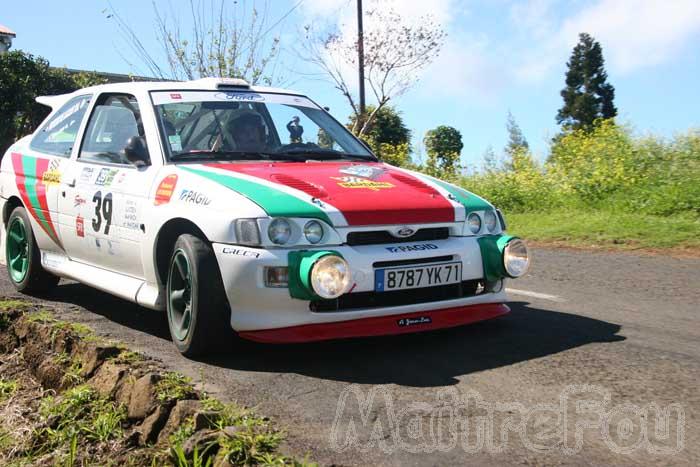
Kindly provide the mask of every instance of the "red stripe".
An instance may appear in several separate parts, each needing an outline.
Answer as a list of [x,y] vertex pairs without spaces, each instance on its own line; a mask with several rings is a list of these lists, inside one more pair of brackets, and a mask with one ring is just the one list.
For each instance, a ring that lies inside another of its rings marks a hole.
[[[291,163],[266,163],[211,163],[206,166],[256,177],[302,191],[335,207],[343,214],[349,225],[376,225],[451,222],[455,221],[455,211],[451,203],[436,190],[414,177],[381,163],[323,162]],[[344,182],[343,177],[353,177],[347,170],[362,167],[376,168],[379,173],[373,177],[354,177],[372,188],[365,187],[362,183],[356,184]]]
[[48,169],[50,160],[37,158],[36,161],[36,177],[37,181],[36,188],[37,197],[42,211],[51,231],[52,232],[47,232],[58,244],[58,236],[51,217],[47,197],[47,188],[43,181],[42,177]]
[[[305,325],[274,329],[238,332],[241,337],[250,340],[265,343],[297,343],[346,338],[401,334],[419,332],[452,327],[468,324],[493,318],[507,314],[510,310],[508,306],[502,303],[490,303],[422,312],[359,319],[355,320],[337,322]],[[432,322],[407,326],[399,326],[398,321],[404,319],[416,319],[428,316]]]

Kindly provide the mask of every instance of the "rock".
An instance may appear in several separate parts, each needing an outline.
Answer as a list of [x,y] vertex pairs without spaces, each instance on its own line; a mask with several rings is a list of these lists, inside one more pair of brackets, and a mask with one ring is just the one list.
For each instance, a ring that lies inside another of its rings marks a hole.
[[133,419],[142,419],[152,412],[158,404],[156,400],[155,386],[161,378],[157,373],[149,373],[137,379],[131,392],[128,408],[128,418]]
[[128,372],[128,366],[118,364],[108,361],[101,365],[93,377],[89,382],[97,391],[100,395],[111,398],[115,395],[121,381]]
[[120,350],[119,348],[113,345],[91,342],[80,341],[76,353],[83,365],[82,374],[86,377],[91,376],[96,369],[105,362],[108,358],[113,357],[119,354]]
[[201,402],[197,400],[179,400],[171,411],[168,419],[159,436],[158,441],[159,442],[167,441],[169,435],[173,433],[179,427],[187,422],[188,418],[193,417],[197,411],[201,409]]
[[12,330],[13,329],[8,329],[0,332],[0,353],[9,353],[16,349],[19,345],[19,340]]
[[215,445],[220,433],[216,430],[209,429],[195,432],[194,434],[183,443],[183,451],[187,459],[189,459],[193,457],[195,446],[200,454],[210,445],[206,453],[209,456],[215,456],[218,450],[218,445]]
[[136,382],[136,378],[129,368],[128,374],[121,379],[119,384],[116,390],[115,397],[116,402],[121,405],[128,407],[130,403],[130,399]]
[[218,412],[212,411],[200,411],[194,414],[194,427],[195,431],[209,428],[213,428],[214,423],[217,419],[218,415]]
[[154,442],[158,436],[167,420],[169,414],[169,410],[167,406],[160,405],[156,407],[153,413],[148,416],[137,429],[139,433],[139,444],[144,445]]
[[53,357],[49,355],[39,364],[34,373],[37,379],[45,389],[59,389],[63,388],[64,384],[63,378],[65,373],[64,368],[56,362]]

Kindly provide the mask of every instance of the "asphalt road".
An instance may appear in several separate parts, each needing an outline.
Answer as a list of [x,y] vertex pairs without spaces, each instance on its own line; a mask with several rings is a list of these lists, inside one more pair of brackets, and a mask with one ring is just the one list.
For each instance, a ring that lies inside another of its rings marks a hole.
[[[235,343],[228,354],[198,362],[182,358],[169,341],[165,316],[75,283],[62,283],[48,299],[64,318],[89,324],[98,332],[123,341],[189,375],[219,397],[253,407],[276,420],[288,432],[287,451],[301,456],[307,451],[322,464],[361,465],[523,465],[700,465],[700,328],[698,310],[700,303],[700,259],[690,259],[537,249],[531,274],[510,284],[512,313],[505,317],[456,329],[406,336],[290,346],[268,346],[250,343]],[[15,295],[5,276],[0,282],[0,293]]]

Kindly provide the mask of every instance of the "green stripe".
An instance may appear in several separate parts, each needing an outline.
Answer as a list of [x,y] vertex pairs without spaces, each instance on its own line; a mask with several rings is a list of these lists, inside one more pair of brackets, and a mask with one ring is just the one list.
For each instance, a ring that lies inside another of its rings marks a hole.
[[43,212],[38,197],[36,190],[36,185],[38,181],[36,167],[36,158],[22,155],[22,163],[25,175],[25,186],[27,193],[27,195],[38,218],[37,220],[45,227],[47,233],[52,239],[56,240],[52,234],[52,229]]
[[315,218],[332,225],[331,221],[326,213],[314,205],[281,191],[262,184],[239,178],[218,173],[200,170],[181,166],[180,169],[199,175],[224,186],[241,194],[260,206],[270,217],[292,217]]
[[429,176],[424,176],[450,193],[456,198],[458,202],[465,206],[467,213],[475,211],[491,210],[494,209],[492,205],[482,198],[468,191],[443,181]]

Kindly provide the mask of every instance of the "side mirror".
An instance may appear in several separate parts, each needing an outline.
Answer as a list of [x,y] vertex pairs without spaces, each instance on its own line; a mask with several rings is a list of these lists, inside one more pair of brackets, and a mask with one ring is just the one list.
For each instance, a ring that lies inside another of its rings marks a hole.
[[150,158],[144,137],[134,136],[129,138],[125,147],[124,152],[127,160],[135,166],[146,166],[150,165]]

